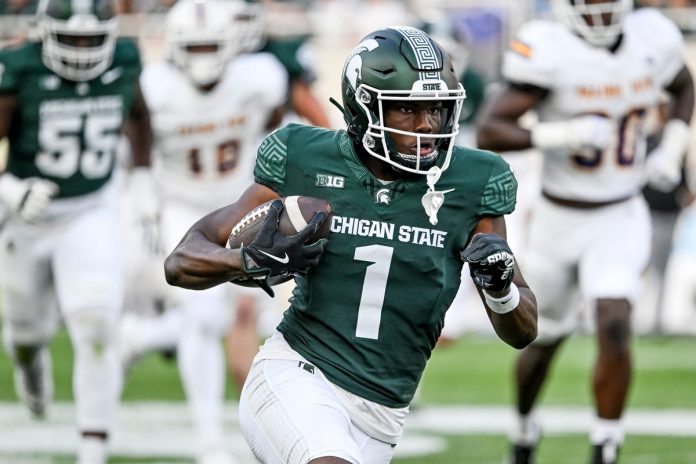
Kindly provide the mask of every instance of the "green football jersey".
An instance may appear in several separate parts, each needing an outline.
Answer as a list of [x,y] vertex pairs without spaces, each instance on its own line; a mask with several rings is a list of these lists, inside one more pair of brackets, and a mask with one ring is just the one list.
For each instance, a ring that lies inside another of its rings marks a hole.
[[320,368],[332,382],[353,393],[389,407],[403,407],[410,402],[443,326],[444,316],[459,287],[462,264],[460,253],[474,227],[482,217],[508,214],[514,210],[517,183],[507,163],[499,155],[474,149],[455,148],[450,165],[437,183],[436,190],[446,192],[436,225],[431,225],[420,200],[428,189],[423,175],[400,180],[384,185],[359,162],[348,133],[292,124],[269,135],[259,148],[254,178],[283,196],[302,195],[323,198],[330,202],[334,213],[328,245],[319,266],[297,281],[291,304],[278,328],[292,348]]
[[135,43],[125,38],[117,42],[112,66],[98,78],[85,82],[75,82],[64,79],[52,72],[42,62],[40,42],[30,42],[20,47],[0,52],[0,95],[17,94],[19,101],[9,131],[9,152],[7,171],[20,178],[41,177],[55,182],[60,188],[58,196],[63,198],[83,195],[96,191],[108,181],[114,168],[124,119],[130,110],[134,96],[134,90],[141,68],[139,53]]

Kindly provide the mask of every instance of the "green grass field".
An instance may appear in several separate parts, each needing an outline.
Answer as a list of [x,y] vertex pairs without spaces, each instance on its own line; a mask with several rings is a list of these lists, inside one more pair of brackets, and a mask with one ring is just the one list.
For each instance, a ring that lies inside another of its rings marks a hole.
[[[436,350],[425,375],[416,409],[436,405],[511,405],[512,394],[511,372],[515,351],[497,340],[481,337],[468,337],[451,346]],[[696,339],[645,337],[634,340],[635,383],[629,400],[630,408],[643,409],[696,411]],[[595,351],[593,338],[578,337],[569,341],[562,350],[544,394],[543,405],[587,407],[591,405],[589,394],[589,373]],[[461,435],[445,432],[437,435],[446,442],[446,450],[423,458],[400,458],[394,461],[401,464],[501,463],[507,446],[505,435]],[[183,394],[174,362],[153,355],[143,360],[132,372],[125,385],[124,401],[183,401]],[[696,437],[674,437],[629,435],[622,453],[622,462],[634,464],[675,464],[696,463]],[[588,463],[589,448],[585,434],[555,434],[545,437],[539,451],[539,464]],[[70,348],[65,333],[60,333],[52,346],[57,401],[71,400],[69,377],[72,366]],[[11,385],[11,367],[3,352],[0,359],[0,402],[16,401]],[[111,463],[186,462],[179,459],[135,459],[115,456]],[[70,463],[70,456],[56,456],[45,462]],[[236,391],[230,386],[227,393],[229,400],[236,400]]]

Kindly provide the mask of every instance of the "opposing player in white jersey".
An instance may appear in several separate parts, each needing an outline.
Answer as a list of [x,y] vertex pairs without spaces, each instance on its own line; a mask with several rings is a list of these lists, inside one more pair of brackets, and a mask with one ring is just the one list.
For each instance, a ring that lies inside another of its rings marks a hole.
[[[577,327],[578,315],[569,304],[570,296],[577,286],[584,300],[595,308],[598,354],[592,380],[597,413],[589,435],[593,446],[591,462],[598,464],[615,463],[624,434],[620,423],[631,378],[630,333],[629,316],[639,290],[640,276],[648,261],[651,231],[649,212],[640,191],[645,181],[665,189],[678,181],[682,159],[688,144],[694,93],[691,75],[684,63],[682,37],[676,26],[654,9],[633,10],[631,0],[554,0],[553,5],[558,22],[534,20],[523,26],[504,58],[503,73],[509,85],[486,105],[477,137],[481,147],[497,150],[518,150],[533,147],[543,150],[542,196],[533,213],[525,271],[536,293],[539,306],[539,338],[519,354],[516,367],[518,421],[513,436],[513,463],[530,463],[541,432],[532,411],[555,353],[563,340]],[[671,97],[671,114],[658,147],[646,157],[646,142],[643,127],[645,110],[658,104],[664,91]],[[539,121],[528,129],[520,126],[517,119],[534,108]]]
[[[251,179],[255,158],[255,147],[284,101],[287,88],[287,75],[281,64],[270,54],[244,52],[254,48],[261,32],[257,8],[240,1],[206,0],[201,1],[181,0],[170,10],[166,22],[166,38],[168,61],[151,65],[142,72],[141,84],[146,100],[151,107],[152,123],[155,139],[155,168],[160,196],[160,230],[163,249],[167,252],[175,247],[182,235],[203,214],[236,200]],[[191,409],[199,447],[199,463],[229,463],[232,459],[224,447],[222,422],[225,370],[222,340],[235,307],[248,315],[265,295],[260,289],[228,285],[202,291],[193,291],[167,286],[165,317],[178,314],[183,317],[177,347],[179,369]],[[162,340],[163,324],[150,332],[153,337]],[[138,330],[138,323],[128,323],[123,330]],[[254,333],[252,355],[259,345]],[[153,326],[144,323],[141,329]],[[133,338],[143,337],[131,332]]]

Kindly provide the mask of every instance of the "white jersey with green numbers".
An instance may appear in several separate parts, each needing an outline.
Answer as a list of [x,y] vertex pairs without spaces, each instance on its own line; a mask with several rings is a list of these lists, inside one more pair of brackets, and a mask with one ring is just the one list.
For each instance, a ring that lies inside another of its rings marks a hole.
[[462,262],[459,254],[480,218],[508,214],[514,209],[517,183],[506,162],[496,154],[479,150],[455,148],[450,165],[437,184],[437,190],[447,191],[435,226],[431,225],[420,200],[428,188],[422,175],[384,185],[371,174],[358,159],[348,133],[292,124],[269,135],[259,148],[254,178],[283,196],[304,195],[325,198],[334,210],[328,247],[319,266],[297,281],[291,304],[278,328],[292,348],[323,371],[329,380],[350,392],[388,407],[402,407],[409,404],[442,328],[444,316],[459,287]]

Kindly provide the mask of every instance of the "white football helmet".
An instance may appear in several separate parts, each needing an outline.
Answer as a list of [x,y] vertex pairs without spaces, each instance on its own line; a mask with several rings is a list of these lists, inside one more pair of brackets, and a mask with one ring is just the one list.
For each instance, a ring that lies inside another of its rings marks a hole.
[[109,0],[86,0],[82,1],[58,0],[41,0],[37,8],[37,27],[42,43],[42,59],[47,67],[60,76],[73,81],[86,81],[99,77],[112,63],[118,31],[118,22]]
[[592,45],[602,47],[609,47],[616,43],[623,30],[623,21],[625,17],[633,8],[633,0],[602,0],[598,1],[588,0],[553,0],[552,6],[554,13],[558,19]]
[[[180,0],[172,7],[167,16],[165,37],[167,53],[171,61],[188,75],[196,86],[207,86],[219,80],[229,60],[239,53],[252,51],[260,45],[263,32],[263,17],[260,5],[247,4],[240,0]],[[208,46],[207,50],[196,50],[196,47]]]

